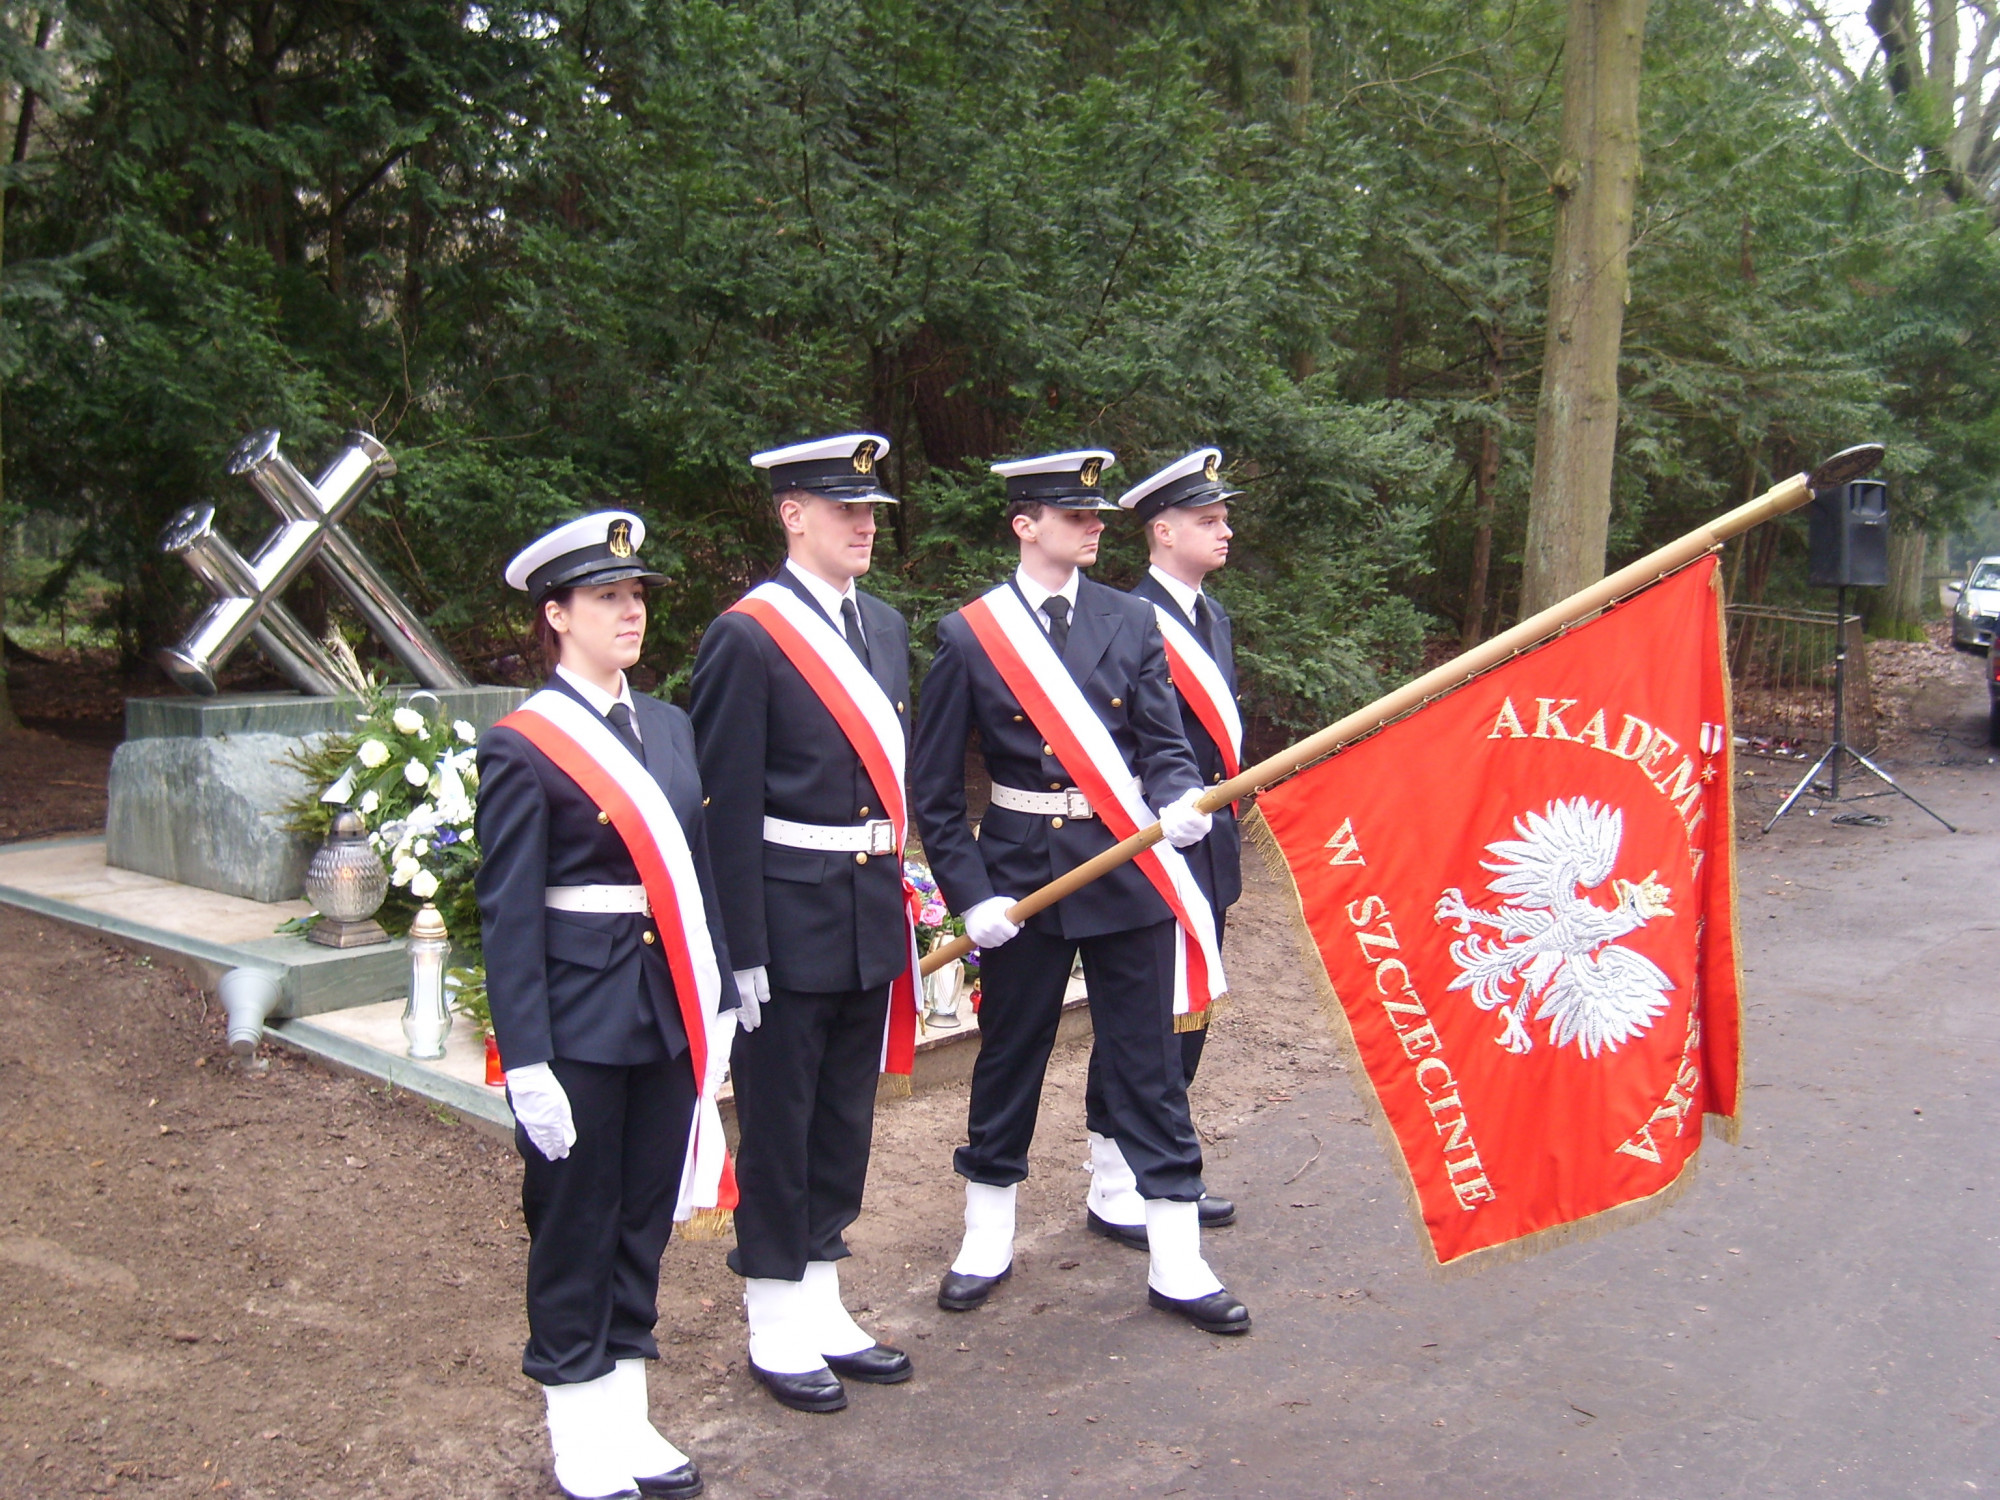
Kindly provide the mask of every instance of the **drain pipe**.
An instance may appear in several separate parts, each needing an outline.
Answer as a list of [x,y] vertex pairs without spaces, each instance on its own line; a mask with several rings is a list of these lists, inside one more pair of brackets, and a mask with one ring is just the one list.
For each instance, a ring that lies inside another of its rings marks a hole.
[[256,968],[237,968],[224,973],[218,984],[218,994],[226,1013],[228,1045],[237,1058],[247,1061],[254,1057],[263,1034],[264,1022],[279,1005],[280,992],[277,976],[268,970]]

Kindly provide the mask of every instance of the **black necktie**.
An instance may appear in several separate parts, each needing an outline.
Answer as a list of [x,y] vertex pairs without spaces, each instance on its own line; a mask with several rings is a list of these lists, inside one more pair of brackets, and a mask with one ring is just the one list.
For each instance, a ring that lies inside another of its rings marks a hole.
[[622,701],[612,705],[606,716],[613,730],[634,754],[643,760],[643,750],[633,722],[632,709]]
[[1042,609],[1049,621],[1049,637],[1056,653],[1060,658],[1065,651],[1070,629],[1068,600],[1060,595],[1051,595],[1043,604]]
[[1196,636],[1211,657],[1216,655],[1213,627],[1213,612],[1205,595],[1197,595],[1193,614]]
[[872,672],[872,666],[866,641],[862,633],[856,602],[851,595],[842,600],[841,614],[846,640],[865,668]]

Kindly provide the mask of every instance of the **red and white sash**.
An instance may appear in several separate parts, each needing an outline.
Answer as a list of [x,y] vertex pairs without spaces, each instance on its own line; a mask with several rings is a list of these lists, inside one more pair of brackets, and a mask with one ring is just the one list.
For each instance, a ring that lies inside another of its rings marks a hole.
[[1234,779],[1242,770],[1242,724],[1238,706],[1215,660],[1175,612],[1156,603],[1155,608],[1175,686],[1221,752],[1226,778]]
[[685,834],[662,788],[642,763],[598,715],[569,695],[547,689],[537,692],[500,724],[520,733],[583,790],[621,836],[640,874],[673,980],[699,1091],[674,1219],[684,1221],[701,1211],[734,1209],[738,1196],[716,1101],[737,1023],[734,1011],[720,1011],[723,985],[700,886]]
[[[1018,594],[1003,584],[965,607],[960,613],[1035,727],[1119,841],[1157,821],[1142,799],[1131,769],[1107,727],[1094,711]],[[1170,908],[1178,925],[1174,995],[1174,1014],[1199,1013],[1227,991],[1211,908],[1179,851],[1162,841],[1141,853],[1134,861]]]
[[[899,872],[907,834],[905,787],[906,737],[891,701],[845,639],[791,589],[770,581],[750,592],[731,609],[756,621],[771,637],[839,725],[864,768],[893,829]],[[906,923],[910,963],[893,983],[881,1054],[880,1071],[907,1076],[912,1072],[919,1006],[920,961],[914,921]]]

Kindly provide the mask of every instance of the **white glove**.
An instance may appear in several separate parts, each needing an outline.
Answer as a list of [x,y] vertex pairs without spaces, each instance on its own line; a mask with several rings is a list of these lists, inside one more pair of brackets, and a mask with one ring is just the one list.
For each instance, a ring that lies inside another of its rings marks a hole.
[[975,946],[983,951],[1004,945],[1020,932],[1020,926],[1007,918],[1006,912],[1014,903],[1015,897],[995,896],[975,904],[963,914],[967,935]]
[[733,971],[740,1003],[736,1015],[736,1021],[744,1032],[754,1031],[761,1023],[762,1004],[770,999],[770,993],[766,966]]
[[1212,814],[1198,810],[1194,805],[1202,795],[1201,789],[1194,787],[1156,813],[1164,839],[1177,849],[1185,849],[1207,837],[1212,827]]
[[505,1076],[510,1105],[516,1118],[535,1147],[551,1162],[563,1159],[577,1140],[570,1103],[562,1086],[546,1062],[506,1070]]

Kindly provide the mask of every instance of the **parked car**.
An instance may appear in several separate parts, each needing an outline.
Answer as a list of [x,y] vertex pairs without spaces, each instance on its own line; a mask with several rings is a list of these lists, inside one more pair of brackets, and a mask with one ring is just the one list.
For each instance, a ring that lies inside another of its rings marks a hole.
[[1952,634],[1954,646],[1961,650],[1982,655],[1994,638],[1996,623],[2000,623],[2000,556],[1989,556],[1980,559],[1973,565],[1963,583],[1955,588],[1956,598],[1952,611]]

